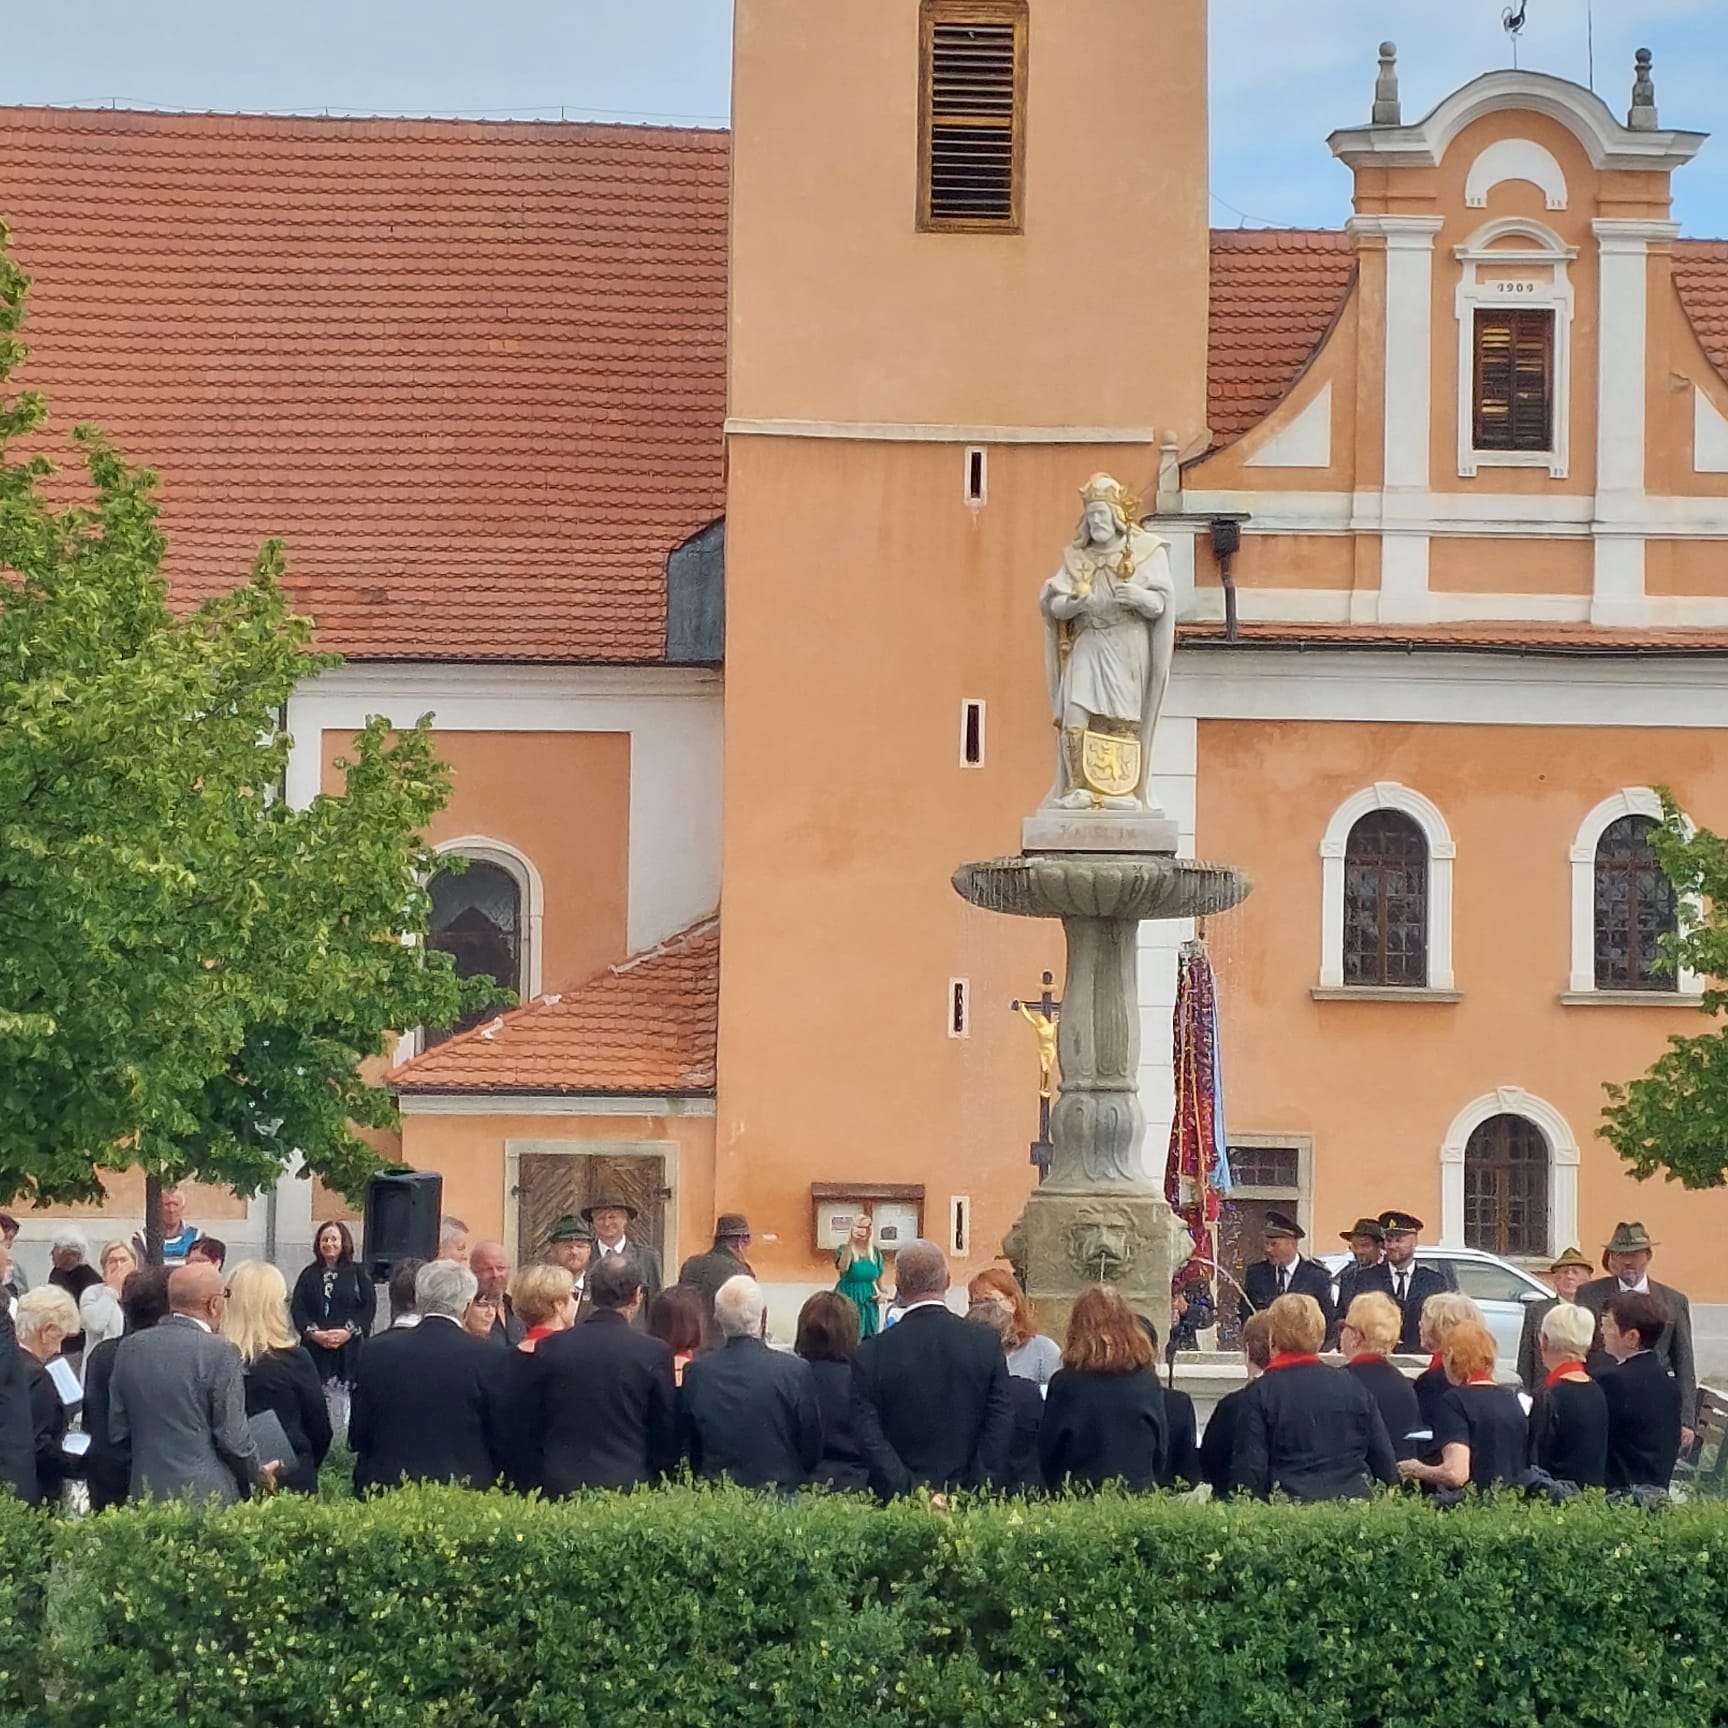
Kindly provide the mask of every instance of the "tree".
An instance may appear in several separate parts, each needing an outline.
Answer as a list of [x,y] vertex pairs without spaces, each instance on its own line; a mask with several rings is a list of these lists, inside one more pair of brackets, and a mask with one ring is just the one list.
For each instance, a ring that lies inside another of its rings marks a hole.
[[447,957],[424,947],[432,858],[422,834],[449,794],[427,721],[398,734],[371,723],[352,746],[343,789],[296,811],[278,795],[290,745],[283,721],[295,687],[335,661],[312,651],[312,624],[294,613],[282,585],[282,548],[268,542],[243,584],[187,613],[170,604],[152,473],[130,467],[93,427],[72,433],[87,480],[87,501],[59,507],[41,395],[12,390],[28,282],[10,258],[0,226],[0,1194],[51,1203],[99,1196],[102,1172],[140,1166],[151,1179],[197,1178],[256,1193],[297,1156],[333,1186],[352,1195],[379,1162],[358,1131],[394,1121],[391,1097],[363,1077],[361,1062],[386,1053],[393,1028],[444,1024],[498,996],[487,981],[460,983]]
[[1601,1132],[1641,1181],[1661,1171],[1690,1190],[1717,1187],[1728,1181],[1728,1025],[1720,1023],[1728,1002],[1721,980],[1728,977],[1728,840],[1704,829],[1691,830],[1671,794],[1662,789],[1663,822],[1649,833],[1658,861],[1684,906],[1703,907],[1702,917],[1683,918],[1678,935],[1664,940],[1666,965],[1690,969],[1706,980],[1701,1011],[1718,1019],[1716,1029],[1690,1037],[1671,1036],[1667,1049],[1644,1076],[1625,1085],[1609,1084]]

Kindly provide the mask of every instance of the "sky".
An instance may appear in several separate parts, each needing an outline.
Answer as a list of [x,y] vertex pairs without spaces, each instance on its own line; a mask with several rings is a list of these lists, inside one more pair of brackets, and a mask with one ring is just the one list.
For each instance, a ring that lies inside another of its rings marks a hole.
[[[0,102],[267,111],[608,118],[724,125],[729,108],[730,0],[387,0],[85,0],[27,7],[14,0],[0,72]],[[1380,40],[1397,41],[1406,119],[1415,119],[1467,78],[1512,63],[1502,0],[1211,0],[1212,216],[1216,226],[1337,225],[1348,213],[1349,178],[1324,146],[1329,131],[1367,120]],[[1676,178],[1676,212],[1689,233],[1728,236],[1728,0],[1527,0],[1520,63],[1587,83],[1593,25],[1595,86],[1618,112],[1629,102],[1634,49],[1651,47],[1663,123],[1726,135]],[[1160,81],[1193,77],[1193,67],[1144,68],[1151,101]],[[1059,13],[1065,0],[1035,0]]]

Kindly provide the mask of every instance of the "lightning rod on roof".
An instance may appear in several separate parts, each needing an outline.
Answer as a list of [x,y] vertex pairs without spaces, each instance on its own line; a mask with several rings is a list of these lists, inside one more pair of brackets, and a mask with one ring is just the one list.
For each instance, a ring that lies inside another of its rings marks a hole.
[[1518,50],[1520,36],[1525,26],[1529,0],[1517,0],[1517,4],[1507,6],[1502,12],[1502,22],[1510,40],[1514,68],[1518,67]]

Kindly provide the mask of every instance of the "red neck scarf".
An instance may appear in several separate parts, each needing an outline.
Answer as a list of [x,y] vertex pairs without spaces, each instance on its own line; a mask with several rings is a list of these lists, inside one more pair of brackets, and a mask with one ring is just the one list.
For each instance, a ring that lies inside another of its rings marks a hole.
[[1296,1352],[1280,1352],[1273,1355],[1267,1366],[1267,1372],[1287,1367],[1318,1364],[1320,1360],[1317,1354]]
[[1584,1363],[1576,1360],[1568,1360],[1557,1365],[1546,1375],[1544,1383],[1545,1387],[1552,1388],[1565,1377],[1575,1372],[1584,1371]]
[[1441,1354],[1436,1353],[1430,1357],[1429,1369],[1443,1369],[1443,1358]]
[[529,1328],[524,1336],[523,1342],[537,1343],[560,1329],[549,1325],[541,1324]]
[[1496,1382],[1492,1374],[1471,1376],[1463,1384],[1467,1386],[1494,1386]]

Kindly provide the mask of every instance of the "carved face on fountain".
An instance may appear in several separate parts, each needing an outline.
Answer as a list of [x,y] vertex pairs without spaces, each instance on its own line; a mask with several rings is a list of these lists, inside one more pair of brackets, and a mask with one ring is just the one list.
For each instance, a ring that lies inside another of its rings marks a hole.
[[1115,1282],[1123,1277],[1145,1246],[1133,1215],[1125,1209],[1102,1207],[1075,1221],[1069,1228],[1067,1246],[1071,1264],[1085,1278],[1102,1282]]

